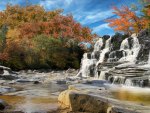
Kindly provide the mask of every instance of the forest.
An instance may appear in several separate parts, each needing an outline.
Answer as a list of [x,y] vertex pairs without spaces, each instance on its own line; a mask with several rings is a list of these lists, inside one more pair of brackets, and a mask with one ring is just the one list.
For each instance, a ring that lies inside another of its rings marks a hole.
[[61,14],[63,10],[46,11],[42,6],[36,5],[31,5],[23,7],[17,5],[11,6],[13,5],[7,5],[6,10],[0,12],[0,29],[1,27],[0,34],[0,61],[1,65],[4,65],[16,70],[25,69],[38,69],[43,68],[50,69],[56,69],[79,68],[81,59],[84,51],[83,47],[79,45],[79,42],[84,41],[91,41],[96,35],[91,33],[91,31],[88,27],[84,27],[79,23],[74,20],[72,15],[63,16]]

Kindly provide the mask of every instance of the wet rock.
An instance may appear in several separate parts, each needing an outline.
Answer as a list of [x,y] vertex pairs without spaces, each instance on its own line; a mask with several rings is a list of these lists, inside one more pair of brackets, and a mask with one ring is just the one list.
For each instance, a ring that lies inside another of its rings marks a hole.
[[0,66],[0,78],[4,80],[12,80],[17,79],[17,75],[16,77],[17,74],[10,69],[10,68],[2,66]]
[[19,77],[17,77],[14,75],[1,75],[0,78],[4,80],[14,80],[18,78]]
[[87,84],[97,86],[103,86],[106,82],[107,84],[107,81],[101,80],[88,80],[83,84]]
[[150,40],[149,36],[148,29],[146,29],[142,31],[138,34],[139,43],[141,44],[141,47],[138,57],[137,57],[139,61],[145,61],[145,63],[148,59],[149,52],[150,48]]
[[17,91],[15,90],[17,89],[6,86],[0,86],[0,92],[1,94],[11,92]]
[[100,56],[100,51],[95,51],[93,52],[94,54],[94,58],[96,58],[98,60]]
[[72,73],[76,71],[75,69],[70,69],[70,68],[65,72],[68,73]]
[[108,107],[107,112],[108,113],[140,113],[132,110],[126,109],[119,107]]
[[0,99],[0,110],[2,110],[6,109],[6,108],[8,105],[6,102]]
[[66,84],[66,80],[57,80],[56,83],[59,84]]
[[17,79],[16,82],[25,83],[30,82],[34,82],[32,80],[26,79]]
[[105,113],[107,110],[108,105],[109,107],[108,103],[98,99],[93,96],[92,96],[85,94],[80,93],[77,91],[69,90],[67,90],[63,92],[59,95],[58,100],[62,108],[69,108],[71,112],[72,111],[86,112],[95,113]]
[[33,85],[34,84],[39,84],[41,82],[37,81],[34,81]]

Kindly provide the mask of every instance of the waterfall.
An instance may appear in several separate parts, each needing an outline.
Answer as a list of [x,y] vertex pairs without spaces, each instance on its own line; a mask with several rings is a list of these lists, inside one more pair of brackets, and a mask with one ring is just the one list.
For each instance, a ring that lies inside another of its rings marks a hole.
[[[112,81],[112,83],[119,83],[124,84],[125,80],[125,77],[121,77],[117,76],[115,78],[115,75],[109,77],[108,73],[107,75],[106,73],[110,70],[114,68],[110,65],[114,65],[111,61],[122,65],[122,63],[125,64],[124,62],[126,61],[131,64],[131,63],[135,63],[140,49],[141,47],[140,45],[137,37],[136,34],[133,34],[130,38],[131,43],[130,41],[129,43],[129,38],[124,39],[121,44],[120,47],[120,49],[115,51],[111,51],[112,47],[113,47],[111,41],[112,38],[110,38],[106,40],[104,49],[102,49],[103,44],[104,45],[102,37],[101,39],[100,37],[96,43],[95,42],[94,48],[92,53],[85,53],[83,56],[81,63],[81,67],[79,73],[76,75],[79,77],[93,77],[97,79],[103,79]],[[106,53],[108,53],[108,57],[110,57],[110,59],[105,60]],[[106,64],[105,69],[103,63]],[[127,65],[129,65],[128,63]],[[119,64],[118,66],[120,66]]]
[[133,86],[133,83],[131,79],[126,79],[125,84],[127,86]]
[[81,67],[79,73],[76,75],[79,77],[88,77],[90,74],[90,66],[94,65],[96,63],[96,59],[90,59],[87,57],[87,53],[84,53],[81,63]]
[[110,38],[106,40],[105,48],[101,51],[100,55],[99,60],[97,63],[97,66],[98,64],[103,62],[105,58],[105,54],[110,51],[111,47],[111,38]]
[[129,46],[128,38],[124,39],[121,44],[120,49],[121,50],[123,51],[123,56],[120,60],[119,58],[119,62],[122,62],[127,61],[133,63],[131,62],[135,63],[136,61],[136,59],[138,55],[139,51],[141,47],[140,45],[137,37],[136,34],[134,34],[130,37],[132,37],[133,44],[132,45],[131,50]]
[[102,51],[101,50],[101,49],[103,45],[103,39],[102,38],[98,38],[100,39],[95,43],[94,48],[94,49],[91,55],[92,59],[96,59],[95,56],[96,52]]
[[[87,53],[84,53],[81,63],[81,67],[79,73],[77,75],[78,77],[82,76],[80,77],[86,77],[90,76],[90,68],[96,68],[95,67],[95,63],[96,65],[97,59],[96,60],[95,55],[97,51],[101,51],[101,49],[103,45],[103,39],[102,38],[98,38],[100,39],[95,43],[93,52],[92,52],[90,60],[87,56],[88,56]],[[92,70],[94,71],[95,69]]]
[[105,71],[100,71],[100,73],[97,73],[95,77],[95,79],[105,80],[105,76],[108,71],[107,71],[103,70]]
[[103,39],[102,38],[98,38],[100,39],[95,43],[94,48],[94,53],[96,51],[100,51],[103,45]]

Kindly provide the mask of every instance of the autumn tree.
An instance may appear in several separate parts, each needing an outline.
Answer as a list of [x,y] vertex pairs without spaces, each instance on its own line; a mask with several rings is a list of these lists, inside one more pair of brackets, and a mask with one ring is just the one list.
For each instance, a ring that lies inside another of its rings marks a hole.
[[114,28],[115,31],[123,32],[127,34],[135,33],[139,33],[137,32],[141,31],[142,27],[140,18],[137,16],[135,12],[130,10],[129,7],[125,6],[122,6],[120,9],[116,7],[113,7],[114,12],[113,12],[116,16],[117,14],[117,18],[109,19],[105,21],[109,22],[109,26],[113,28]]
[[16,27],[23,24],[23,23],[30,22],[48,21],[55,16],[60,14],[63,11],[60,9],[52,11],[47,11],[42,7],[38,5],[31,5],[24,7],[20,7],[22,6],[16,5],[13,6],[9,4],[6,6],[6,10],[0,12],[0,27],[4,24],[8,23],[7,24],[8,26],[12,28]]
[[11,67],[13,69],[21,69],[30,68],[34,69],[45,68],[56,68],[60,69],[75,68],[79,68],[82,55],[83,55],[84,50],[78,46],[79,42],[84,41],[84,42],[91,41],[96,35],[91,33],[93,32],[87,27],[84,27],[79,23],[75,21],[72,15],[66,15],[68,16],[61,15],[62,11],[61,9],[50,11],[45,10],[42,6],[36,5],[27,5],[24,7],[17,5],[11,6],[13,5],[7,5],[6,9],[0,12],[0,28],[5,28],[2,26],[7,25],[8,30],[7,32],[2,29],[3,36],[0,35],[0,39],[4,40],[0,42],[6,42],[4,43],[0,43],[4,49],[0,54],[0,63],[7,66]]
[[29,23],[22,24],[19,28],[21,36],[19,37],[22,38],[31,38],[37,35],[43,34],[54,37],[55,38],[63,38],[72,39],[80,41],[91,41],[94,36],[91,32],[91,30],[87,27],[82,27],[81,24],[77,23],[73,18],[72,16],[65,16],[60,15],[56,16],[52,19],[47,22],[43,22]]

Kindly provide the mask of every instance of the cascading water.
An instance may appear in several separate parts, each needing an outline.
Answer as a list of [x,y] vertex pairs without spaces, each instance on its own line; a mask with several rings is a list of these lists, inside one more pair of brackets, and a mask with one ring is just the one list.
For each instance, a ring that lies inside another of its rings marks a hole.
[[127,86],[133,86],[133,83],[131,79],[126,79],[125,83],[123,83]]
[[[113,48],[115,43],[111,43],[112,39],[111,41],[112,38],[110,38],[106,40],[104,49],[102,49],[103,43],[103,39],[101,38],[95,43],[93,52],[91,54],[85,53],[83,57],[80,70],[77,76],[80,77],[92,77],[96,79],[106,80],[113,84],[122,84],[128,86],[136,86],[145,87],[150,86],[150,82],[149,84],[150,79],[149,75],[145,75],[146,70],[142,68],[139,67],[136,63],[139,52],[141,48],[141,46],[137,37],[136,34],[133,34],[132,36],[123,40],[120,46],[120,49],[116,50]],[[150,65],[150,53],[149,56],[148,65]],[[93,70],[93,76],[91,76],[91,70]],[[96,55],[97,53],[99,57],[95,57]]]
[[103,39],[102,38],[98,38],[100,39],[95,43],[94,48],[93,52],[94,51],[100,51],[103,45]]
[[104,62],[105,56],[106,53],[110,51],[111,47],[111,38],[110,38],[106,40],[105,48],[101,51],[99,59],[97,63],[96,62],[95,76],[96,78],[100,79],[104,79],[104,78],[106,71],[101,71],[99,74],[98,69],[99,68],[97,68],[100,63]]
[[123,53],[123,57],[120,59],[118,60],[121,62],[127,61],[130,62],[135,63],[136,61],[136,59],[138,55],[139,51],[141,47],[140,45],[137,37],[136,34],[134,34],[131,36],[133,41],[131,49],[130,50],[128,39],[127,37],[126,39],[122,41],[120,48],[121,51],[122,49]]
[[94,48],[94,49],[91,55],[93,60],[94,58],[95,60],[95,55],[97,51],[98,53],[101,49],[103,45],[103,39],[102,38],[98,38],[100,39],[95,43]]
[[100,55],[99,60],[97,63],[97,66],[98,64],[103,62],[105,58],[105,54],[110,51],[111,47],[111,38],[110,38],[106,40],[105,48],[101,51]]
[[[82,59],[81,66],[79,73],[77,75],[78,77],[82,76],[80,77],[86,77],[90,76],[90,68],[95,68],[95,64],[97,63],[97,58],[96,60],[95,55],[97,51],[101,51],[101,49],[103,45],[103,39],[102,38],[98,38],[100,39],[95,43],[93,52],[91,53],[91,57],[89,60],[88,55],[87,53],[84,54]],[[92,70],[95,71],[95,69]]]
[[81,64],[81,68],[78,74],[76,75],[79,77],[88,77],[90,74],[90,67],[95,65],[96,63],[96,59],[89,59],[86,52],[85,54],[84,52],[83,58]]

